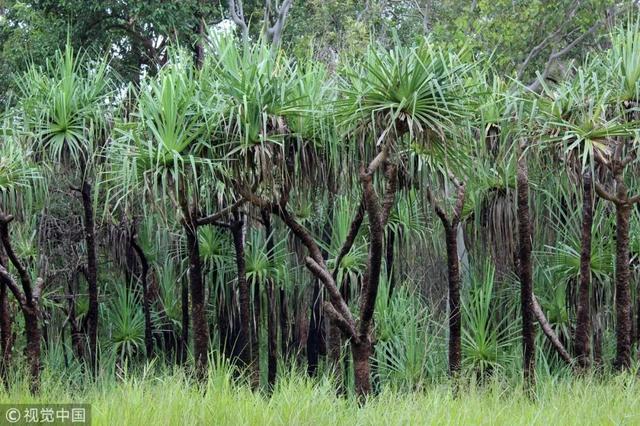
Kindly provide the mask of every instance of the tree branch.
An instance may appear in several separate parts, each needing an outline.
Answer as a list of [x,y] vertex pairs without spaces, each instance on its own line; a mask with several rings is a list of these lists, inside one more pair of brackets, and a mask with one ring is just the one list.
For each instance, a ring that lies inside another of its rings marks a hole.
[[357,333],[353,325],[348,322],[343,316],[338,313],[332,304],[327,301],[325,301],[323,305],[325,312],[330,319],[333,320],[343,333],[350,338],[357,342],[358,338]]
[[204,217],[198,218],[195,223],[199,226],[213,224],[215,225],[217,221],[227,214],[238,208],[248,201],[244,197],[231,205],[225,208],[214,214]]

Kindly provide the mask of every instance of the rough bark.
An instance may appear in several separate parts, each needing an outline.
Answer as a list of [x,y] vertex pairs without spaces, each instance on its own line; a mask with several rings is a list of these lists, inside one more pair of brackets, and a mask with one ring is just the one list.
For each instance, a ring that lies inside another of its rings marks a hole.
[[[8,289],[4,281],[0,280],[0,377],[7,391],[9,388],[9,380],[8,373],[11,366],[12,351],[13,345],[12,320],[9,308]],[[0,244],[0,266],[6,267],[7,263],[4,257],[4,250]]]
[[235,253],[240,312],[240,334],[238,344],[239,344],[240,358],[244,365],[254,369],[253,362],[254,361],[252,347],[250,340],[250,323],[251,319],[250,314],[250,297],[248,284],[246,280],[244,249],[243,221],[238,218],[231,224],[230,230],[232,234]]
[[521,290],[522,336],[523,342],[523,371],[525,387],[528,392],[532,392],[535,385],[535,329],[534,318],[533,285],[532,274],[533,276],[532,255],[531,224],[529,206],[529,188],[527,164],[523,152],[518,160],[517,175],[517,206],[518,228],[518,265]]
[[32,302],[22,308],[25,324],[26,347],[25,352],[31,378],[30,391],[33,394],[38,394],[40,389],[40,379],[41,341],[42,333],[39,321],[39,310],[38,305]]
[[10,274],[5,266],[0,265],[0,283],[10,290],[17,301],[24,316],[26,344],[25,352],[30,374],[30,390],[33,395],[38,394],[40,390],[40,344],[42,333],[39,322],[39,299],[44,282],[40,278],[33,284],[29,273],[26,267],[13,250],[9,234],[9,225],[12,221],[13,217],[0,212],[0,241],[10,262],[18,273],[22,288],[19,288],[15,278]]
[[183,279],[181,281],[181,328],[180,347],[178,357],[178,362],[181,364],[186,363],[188,352],[189,332],[190,324],[189,301],[189,285],[187,280]]
[[280,334],[281,342],[281,350],[282,356],[285,361],[288,360],[290,352],[290,338],[289,315],[287,305],[288,301],[286,296],[286,292],[283,286],[280,286],[278,293],[279,315]]
[[200,380],[206,380],[207,373],[209,333],[205,305],[205,292],[204,283],[202,275],[202,267],[200,255],[197,228],[193,221],[189,221],[184,224],[184,229],[187,239],[187,248],[189,260],[189,273],[191,305],[191,317],[193,328],[193,350],[195,362],[195,369],[196,377]]
[[614,367],[621,370],[630,368],[631,364],[631,302],[630,281],[629,258],[629,235],[631,206],[624,204],[617,204],[616,209],[616,273],[615,277],[616,285],[615,299],[616,311],[616,357],[614,363]]
[[590,295],[591,277],[591,257],[593,214],[593,193],[591,172],[586,170],[583,174],[583,199],[580,264],[580,277],[578,293],[578,299],[577,316],[574,340],[574,350],[577,361],[580,368],[585,369],[589,367],[590,361],[590,350],[591,316],[590,307],[591,299]]
[[87,328],[89,344],[89,355],[91,368],[94,374],[98,372],[98,314],[99,310],[98,299],[98,291],[97,276],[98,272],[97,257],[97,251],[95,239],[95,225],[92,198],[92,185],[88,182],[84,180],[81,190],[82,203],[84,216],[84,227],[87,258],[86,278],[87,280],[89,304],[87,314]]
[[460,271],[460,261],[458,251],[458,226],[460,222],[463,210],[466,190],[464,185],[454,177],[450,176],[457,189],[456,202],[450,219],[441,206],[434,197],[429,189],[427,193],[428,197],[443,225],[445,232],[445,239],[447,254],[448,288],[449,320],[449,335],[448,350],[449,372],[450,376],[454,377],[460,372],[462,355],[461,352],[461,312],[460,289],[461,282]]
[[449,352],[448,356],[449,366],[449,374],[453,376],[457,375],[461,366],[461,322],[460,299],[460,278],[459,263],[457,251],[457,246],[456,229],[449,226],[446,230],[446,240],[448,271],[449,295]]
[[371,355],[371,343],[367,338],[361,342],[352,341],[351,345],[354,371],[355,387],[355,392],[361,402],[366,396],[370,394],[372,390],[371,383],[371,376],[369,359]]
[[[276,297],[273,279],[268,279],[266,283],[268,308],[267,311],[267,339],[268,365],[267,380],[269,388],[272,389],[276,382],[277,370],[277,340]],[[261,213],[262,220],[265,227],[265,232],[267,237],[266,244],[266,248],[268,252],[269,262],[274,263],[274,236],[271,224],[271,212],[262,208]]]

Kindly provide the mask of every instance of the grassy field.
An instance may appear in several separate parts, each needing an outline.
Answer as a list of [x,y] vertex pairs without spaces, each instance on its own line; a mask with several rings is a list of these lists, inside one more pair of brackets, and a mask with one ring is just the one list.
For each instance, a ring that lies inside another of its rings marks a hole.
[[246,386],[234,384],[229,374],[212,374],[206,388],[193,385],[180,373],[158,375],[138,374],[133,377],[105,380],[89,386],[69,386],[69,382],[62,379],[45,378],[42,395],[36,398],[29,396],[26,384],[17,384],[10,394],[0,393],[0,403],[71,403],[86,402],[92,404],[92,425],[281,425],[410,425],[439,424],[490,425],[636,425],[640,424],[640,387],[635,376],[617,376],[602,380],[594,378],[572,379],[539,379],[535,402],[528,399],[517,385],[495,380],[486,386],[466,385],[454,396],[449,385],[430,385],[412,392],[385,390],[361,406],[351,398],[336,397],[333,385],[328,380],[312,381],[293,375],[280,381],[272,396],[252,391]]

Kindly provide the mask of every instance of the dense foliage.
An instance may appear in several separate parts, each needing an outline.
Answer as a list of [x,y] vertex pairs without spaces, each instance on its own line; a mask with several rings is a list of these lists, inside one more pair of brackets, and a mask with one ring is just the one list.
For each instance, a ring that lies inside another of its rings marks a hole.
[[[310,24],[318,33],[280,35],[288,12],[295,30],[301,12],[286,1],[267,9],[261,30],[240,25],[256,13],[258,5],[230,2],[239,33],[207,26],[199,2],[164,2],[152,11],[126,2],[89,10],[122,30],[152,43],[156,59],[138,57],[133,73],[124,66],[133,56],[104,52],[132,41],[103,34],[103,54],[72,46],[83,30],[80,21],[69,27],[63,48],[33,61],[21,74],[2,81],[16,93],[6,97],[0,136],[0,374],[6,388],[20,385],[23,364],[33,393],[38,394],[43,370],[48,381],[71,378],[81,387],[155,367],[181,369],[176,378],[210,386],[212,381],[245,380],[249,388],[287,394],[278,381],[304,386],[292,371],[303,370],[317,382],[327,377],[340,393],[364,398],[378,392],[418,390],[429,383],[477,386],[514,386],[524,376],[524,395],[536,392],[536,378],[633,370],[640,345],[640,191],[637,155],[640,138],[640,20],[631,13],[604,32],[578,1],[562,12],[581,24],[573,33],[554,20],[563,15],[533,1],[526,12],[546,16],[554,30],[530,51],[514,42],[512,55],[489,56],[485,46],[517,36],[503,28],[479,31],[469,44],[450,29],[456,20],[421,21],[431,37],[408,37],[396,31],[411,22],[371,24],[380,39],[341,39],[339,60],[327,60],[322,50],[339,44],[321,29],[326,7],[357,9],[357,2],[312,2]],[[31,23],[56,15],[60,20],[78,6],[71,2],[10,3],[10,14],[27,13]],[[195,18],[190,38],[167,41],[162,32],[188,18]],[[564,60],[571,50],[593,36],[601,47],[575,55],[575,61]],[[478,2],[476,8],[503,16],[505,4]],[[28,37],[52,37],[54,46],[66,37],[30,29]],[[145,17],[142,22],[113,17],[119,13]],[[535,63],[541,70],[535,79],[528,66]],[[17,32],[5,33],[5,50]],[[610,11],[620,6],[591,2]],[[439,4],[444,17],[450,2]]]

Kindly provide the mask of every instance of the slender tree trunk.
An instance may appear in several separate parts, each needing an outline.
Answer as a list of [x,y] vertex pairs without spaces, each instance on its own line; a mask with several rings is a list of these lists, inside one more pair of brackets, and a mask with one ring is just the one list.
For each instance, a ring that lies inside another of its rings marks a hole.
[[523,346],[523,368],[525,387],[528,392],[533,392],[535,384],[535,329],[533,307],[533,270],[531,254],[532,250],[532,241],[529,205],[529,188],[527,164],[523,153],[520,153],[521,157],[518,161],[517,180],[517,207],[519,242],[518,252],[519,274],[521,289],[522,330]]
[[[233,238],[235,253],[239,296],[240,318],[240,331],[239,342],[240,358],[243,364],[250,369],[255,370],[253,349],[250,340],[250,305],[251,305],[249,288],[246,280],[245,261],[244,248],[243,221],[237,216],[230,228]],[[255,384],[255,375],[252,370],[252,380],[254,386]]]
[[449,300],[449,374],[453,377],[457,375],[461,366],[461,322],[460,299],[460,275],[457,244],[457,227],[445,226],[448,268]]
[[631,206],[624,204],[616,204],[616,294],[615,298],[616,310],[616,357],[614,363],[615,368],[621,370],[630,368],[631,362],[631,305],[630,282],[629,257],[629,237]]
[[[12,323],[11,317],[9,309],[8,290],[6,284],[0,279],[0,365],[0,377],[7,391],[9,388],[9,377],[8,373],[11,366],[11,361],[13,344]],[[0,265],[6,266],[6,262],[3,261],[2,254],[2,250],[0,247]]]
[[189,259],[189,274],[191,295],[191,317],[193,325],[193,343],[195,363],[195,369],[196,377],[200,380],[206,380],[207,372],[209,335],[205,304],[205,291],[202,273],[202,268],[199,248],[199,244],[196,225],[192,223],[185,223],[184,228],[187,238],[187,247]]
[[578,294],[577,320],[575,332],[574,345],[575,354],[580,368],[585,369],[589,367],[590,361],[590,350],[591,316],[590,307],[591,299],[590,295],[591,277],[591,248],[593,217],[593,193],[591,172],[585,171],[583,174],[583,200],[582,223],[581,251],[580,264],[580,278]]
[[0,282],[13,293],[23,313],[25,325],[26,348],[25,352],[31,379],[30,390],[33,395],[38,394],[40,389],[40,353],[41,329],[39,323],[39,309],[38,302],[43,286],[43,282],[39,277],[33,286],[31,277],[24,264],[20,261],[11,244],[8,225],[14,218],[0,211],[0,240],[5,251],[12,264],[18,272],[22,286],[22,290],[19,289],[15,279],[8,271],[4,264],[0,264]]
[[99,310],[98,301],[98,295],[97,276],[98,272],[97,257],[97,252],[95,238],[95,227],[92,197],[92,187],[90,183],[85,180],[82,185],[81,192],[84,217],[84,226],[87,255],[87,267],[86,274],[88,289],[89,304],[87,314],[87,320],[89,343],[89,352],[91,368],[94,375],[98,372],[98,314]]
[[187,280],[181,279],[181,325],[182,323],[180,342],[179,358],[178,362],[182,364],[187,363],[189,335],[190,320],[189,307],[189,286]]
[[309,328],[307,340],[307,356],[308,364],[307,371],[309,376],[314,377],[316,376],[319,359],[321,340],[321,304],[322,306],[320,284],[318,279],[314,279],[313,295],[312,296],[310,312]]
[[[267,341],[268,363],[268,384],[269,390],[273,388],[276,382],[277,370],[277,338],[276,297],[273,279],[269,278],[266,283],[268,308],[267,311],[267,331],[268,337]],[[266,243],[266,247],[268,252],[269,262],[274,263],[274,237],[271,222],[270,211],[262,208],[261,214],[267,238]]]
[[601,283],[597,279],[593,281],[592,304],[593,302],[592,308],[593,340],[593,359],[595,368],[600,368],[604,365],[603,360],[603,353],[602,342],[603,338],[602,325],[602,302],[604,298],[604,291]]
[[278,291],[279,303],[279,313],[281,344],[281,350],[282,356],[286,362],[289,357],[290,345],[290,341],[289,318],[287,304],[286,292],[283,286],[281,286]]
[[23,308],[23,313],[25,322],[26,348],[25,352],[29,368],[31,378],[30,391],[34,395],[39,393],[40,389],[40,378],[41,342],[41,338],[42,334],[38,318],[38,307],[33,305],[28,307]]

